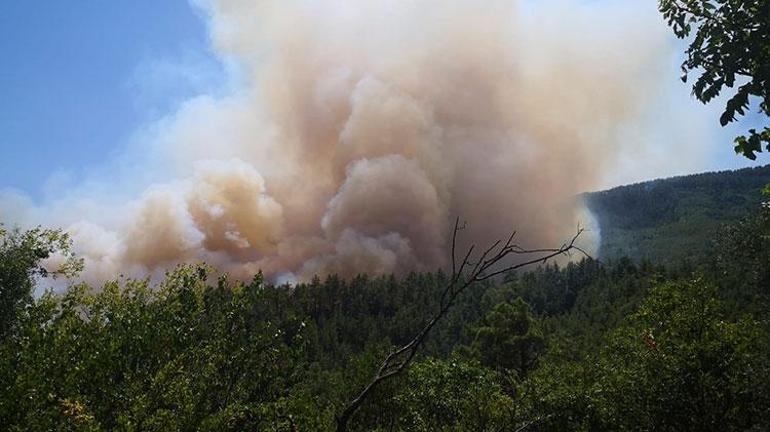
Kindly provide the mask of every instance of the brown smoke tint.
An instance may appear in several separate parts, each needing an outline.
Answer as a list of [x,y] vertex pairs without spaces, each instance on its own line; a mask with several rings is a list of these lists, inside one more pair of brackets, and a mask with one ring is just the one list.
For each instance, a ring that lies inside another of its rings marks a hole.
[[159,140],[180,180],[155,186],[126,208],[127,220],[109,226],[93,220],[73,226],[77,243],[96,275],[127,268],[149,275],[183,261],[204,260],[244,278],[262,268],[269,276],[305,279],[315,274],[384,273],[434,269],[447,263],[449,231],[456,215],[468,220],[465,241],[484,243],[518,229],[519,243],[526,247],[557,246],[573,233],[582,211],[574,196],[598,186],[602,174],[624,150],[623,126],[634,122],[655,92],[665,48],[663,34],[629,18],[633,15],[607,5],[584,5],[577,1],[545,2],[454,0],[259,1],[223,0],[206,5],[214,50],[240,67],[243,81],[238,91],[225,98],[201,97],[190,101],[167,121]]

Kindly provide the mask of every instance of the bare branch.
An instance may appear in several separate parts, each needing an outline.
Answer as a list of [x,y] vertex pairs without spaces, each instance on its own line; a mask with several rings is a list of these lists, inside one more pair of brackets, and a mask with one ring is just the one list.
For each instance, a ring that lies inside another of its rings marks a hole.
[[[384,381],[403,372],[409,365],[427,336],[438,321],[442,319],[460,294],[473,285],[507,272],[538,263],[542,264],[560,255],[570,255],[572,251],[578,251],[587,257],[591,257],[575,243],[584,231],[579,225],[577,231],[570,241],[557,248],[533,249],[525,249],[512,243],[517,231],[511,234],[505,243],[501,246],[501,240],[494,241],[476,260],[470,260],[476,245],[470,246],[458,268],[456,260],[457,233],[466,227],[465,223],[460,227],[458,217],[455,222],[452,238],[451,252],[452,274],[440,297],[438,310],[421,330],[406,344],[388,354],[372,379],[356,397],[348,403],[337,418],[337,432],[347,431],[347,425],[350,419],[374,389]],[[541,255],[531,259],[507,265],[496,270],[492,270],[507,257],[513,255]],[[469,273],[463,273],[470,267]],[[494,254],[499,245],[499,250]],[[530,425],[525,425],[522,430]]]

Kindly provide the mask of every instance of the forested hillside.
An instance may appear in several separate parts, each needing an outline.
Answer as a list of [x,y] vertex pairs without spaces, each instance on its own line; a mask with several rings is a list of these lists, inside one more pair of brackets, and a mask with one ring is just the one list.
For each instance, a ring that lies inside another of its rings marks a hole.
[[[340,411],[370,380],[388,352],[411,339],[438,307],[449,276],[441,272],[398,276],[341,278],[334,276],[292,286],[270,284],[259,273],[249,282],[235,281],[205,265],[182,265],[155,287],[145,280],[117,279],[100,287],[75,284],[65,293],[31,297],[32,281],[53,275],[39,267],[41,258],[67,249],[67,238],[56,230],[0,231],[1,332],[0,337],[0,424],[3,430],[116,431],[333,431]],[[583,259],[562,267],[552,264],[507,274],[501,279],[471,285],[429,335],[409,368],[375,390],[350,420],[348,431],[761,431],[770,425],[770,306],[770,212],[757,206],[744,219],[737,219],[714,232],[714,248],[703,251],[703,258],[685,263],[654,264],[648,261]],[[64,273],[78,272],[77,257],[66,254]]]
[[665,262],[700,259],[707,255],[721,226],[745,216],[755,209],[763,199],[761,192],[764,185],[770,183],[770,165],[762,167],[698,174],[656,180],[614,188],[610,190],[584,194],[585,202],[597,219],[601,229],[601,240],[599,256],[604,259],[614,259],[626,256],[636,260],[646,259],[658,262]]

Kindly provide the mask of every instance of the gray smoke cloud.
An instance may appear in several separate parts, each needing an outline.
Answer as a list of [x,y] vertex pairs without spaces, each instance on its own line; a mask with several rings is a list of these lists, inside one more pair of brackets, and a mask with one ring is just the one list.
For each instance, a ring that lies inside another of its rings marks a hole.
[[231,94],[222,97],[202,96],[189,100],[155,127],[149,152],[165,161],[165,179],[125,202],[51,203],[73,235],[77,251],[86,259],[86,279],[103,280],[118,274],[155,275],[181,262],[203,260],[245,279],[259,269],[282,280],[304,280],[315,274],[385,273],[435,269],[447,264],[451,225],[456,215],[470,222],[462,244],[490,242],[518,229],[518,242],[526,247],[557,246],[574,233],[577,221],[590,222],[576,195],[600,186],[606,173],[623,157],[642,153],[633,126],[649,113],[668,78],[671,49],[666,28],[652,8],[609,2],[562,1],[558,2],[447,0],[268,1],[217,0],[198,5],[207,16],[212,46],[219,56],[238,66],[239,83]]

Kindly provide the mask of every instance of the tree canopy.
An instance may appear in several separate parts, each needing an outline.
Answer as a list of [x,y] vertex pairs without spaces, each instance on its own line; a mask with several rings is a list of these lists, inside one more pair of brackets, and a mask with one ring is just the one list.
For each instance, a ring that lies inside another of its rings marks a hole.
[[[31,303],[34,284],[38,277],[42,277],[62,275],[71,275],[77,273],[82,265],[82,261],[74,257],[70,250],[70,243],[68,235],[60,230],[49,230],[38,228],[23,232],[18,229],[6,230],[0,223],[0,340],[12,332],[20,314],[24,313],[27,306]],[[54,254],[59,254],[60,262],[51,272],[42,262]]]
[[[455,305],[425,341],[411,369],[378,387],[349,421],[350,431],[547,431],[758,430],[770,420],[770,331],[766,268],[770,245],[764,235],[768,209],[724,228],[714,255],[693,267],[653,265],[625,259],[603,262],[587,259],[562,266],[552,264],[481,283],[458,295]],[[95,287],[77,283],[64,292],[26,298],[10,333],[0,341],[0,422],[5,430],[114,431],[252,430],[283,431],[334,430],[336,417],[351,397],[357,394],[392,347],[405,344],[439,305],[448,274],[432,273],[346,279],[333,276],[291,286],[269,284],[258,274],[248,283],[230,280],[206,265],[186,265],[168,273],[161,283],[123,279]],[[39,238],[40,231],[11,233],[15,245],[24,238]],[[17,274],[13,267],[0,267],[1,277]],[[746,266],[761,270],[747,278]]]
[[[181,265],[157,282],[122,278],[97,286],[73,282],[63,291],[32,295],[52,269],[73,273],[80,262],[68,252],[69,240],[59,230],[4,230],[0,236],[0,279],[4,303],[4,335],[0,340],[0,425],[2,430],[102,431],[297,431],[334,430],[339,417],[390,351],[409,343],[446,302],[442,296],[452,275],[440,272],[344,279],[333,275],[291,285],[273,285],[258,272],[251,281],[236,281],[204,264]],[[770,208],[754,202],[750,214],[731,213],[729,224],[716,228],[708,253],[693,256],[689,262],[621,258],[599,261],[591,259],[520,269],[477,282],[456,294],[453,305],[422,340],[411,367],[374,389],[346,423],[350,431],[598,431],[765,430],[770,418]],[[615,225],[628,228],[660,222],[653,214],[622,213],[624,194],[642,193],[636,187],[611,193],[603,203]],[[740,190],[747,183],[725,176],[680,179],[697,191],[705,185],[729,183]],[[674,188],[663,187],[660,201],[680,199]]]

